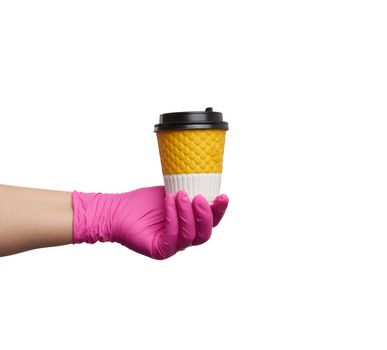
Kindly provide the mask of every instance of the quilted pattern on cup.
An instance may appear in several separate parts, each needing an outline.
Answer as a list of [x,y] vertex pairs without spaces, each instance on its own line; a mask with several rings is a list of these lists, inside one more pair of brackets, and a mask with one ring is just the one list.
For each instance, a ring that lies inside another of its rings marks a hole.
[[212,130],[189,130],[167,131],[158,131],[157,135],[163,175],[176,174],[205,173],[222,173],[222,167],[225,138],[225,130],[210,129]]

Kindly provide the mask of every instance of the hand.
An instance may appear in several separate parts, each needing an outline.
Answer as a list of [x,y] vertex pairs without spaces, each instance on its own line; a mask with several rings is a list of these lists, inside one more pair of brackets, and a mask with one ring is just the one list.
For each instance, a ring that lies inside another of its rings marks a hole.
[[164,187],[155,187],[143,188],[133,191],[120,194],[85,193],[76,192],[72,193],[74,213],[74,243],[93,243],[97,241],[117,242],[137,252],[155,259],[165,259],[169,257],[191,245],[198,245],[207,241],[211,237],[212,228],[218,224],[225,213],[228,203],[227,195],[219,195],[211,206],[202,195],[196,196],[191,202],[184,191],[180,191],[174,196],[170,194],[165,195]]

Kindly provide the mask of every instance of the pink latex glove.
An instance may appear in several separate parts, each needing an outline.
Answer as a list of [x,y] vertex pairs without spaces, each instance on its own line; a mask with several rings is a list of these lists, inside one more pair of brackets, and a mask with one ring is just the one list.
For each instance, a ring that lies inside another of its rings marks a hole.
[[165,195],[164,186],[137,189],[133,191],[119,194],[85,193],[74,191],[72,195],[72,200],[74,213],[73,228],[73,243],[80,243],[84,242],[93,243],[97,241],[106,242],[117,242],[137,252],[155,259],[165,259],[169,257],[191,245],[196,245],[204,243],[210,238],[213,227],[217,225],[225,213],[228,203],[227,195],[219,195],[211,206],[202,195],[196,196],[191,202],[184,191],[180,191],[174,196],[170,194]]

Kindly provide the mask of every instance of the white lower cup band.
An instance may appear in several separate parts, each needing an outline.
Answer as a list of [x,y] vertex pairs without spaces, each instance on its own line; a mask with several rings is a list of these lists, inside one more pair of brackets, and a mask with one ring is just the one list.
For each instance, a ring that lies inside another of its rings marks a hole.
[[167,193],[171,193],[176,194],[180,190],[186,191],[191,199],[198,194],[202,194],[206,198],[209,203],[212,203],[215,198],[220,192],[221,177],[222,173],[199,173],[197,174],[180,174],[164,175],[165,189]]

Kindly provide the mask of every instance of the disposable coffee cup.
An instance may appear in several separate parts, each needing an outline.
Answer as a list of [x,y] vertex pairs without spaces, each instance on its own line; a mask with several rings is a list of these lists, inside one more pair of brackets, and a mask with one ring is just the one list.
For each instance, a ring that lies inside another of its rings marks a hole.
[[175,194],[180,190],[186,191],[191,199],[198,194],[203,195],[210,204],[220,192],[226,129],[228,131],[228,123],[223,120],[222,113],[213,111],[210,106],[205,111],[183,112],[166,113],[160,115],[159,123],[155,125],[154,131],[156,132],[165,187],[166,192]]

